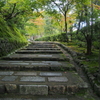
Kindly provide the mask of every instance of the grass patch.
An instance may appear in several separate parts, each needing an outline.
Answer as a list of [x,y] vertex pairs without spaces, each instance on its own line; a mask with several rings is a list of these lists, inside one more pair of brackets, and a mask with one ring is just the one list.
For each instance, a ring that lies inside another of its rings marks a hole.
[[96,61],[82,61],[82,62],[85,66],[86,64],[89,72],[89,73],[93,73],[97,72],[98,68],[98,62]]
[[99,67],[98,68],[99,64],[98,59],[99,51],[95,49],[91,55],[84,55],[85,58],[86,59],[81,62],[85,65],[87,65],[88,71],[93,74],[94,73],[98,71]]
[[80,47],[76,44],[72,42],[67,43],[63,42],[61,42],[61,43],[70,48],[74,51],[76,52],[85,53],[85,48],[84,47]]
[[[61,43],[68,47],[72,49],[73,51],[84,54],[84,55],[80,56],[77,57],[82,60],[81,61],[81,63],[87,66],[88,70],[88,72],[92,74],[98,71],[99,67],[98,69],[99,64],[98,61],[99,50],[97,49],[95,49],[93,50],[91,55],[86,55],[85,54],[86,48],[84,47],[80,47],[75,43],[71,42],[67,43],[63,42]],[[85,58],[83,59],[80,58]]]
[[84,91],[79,91],[81,92],[76,93],[76,97],[77,96],[84,98],[86,100],[97,100],[91,96],[88,92]]

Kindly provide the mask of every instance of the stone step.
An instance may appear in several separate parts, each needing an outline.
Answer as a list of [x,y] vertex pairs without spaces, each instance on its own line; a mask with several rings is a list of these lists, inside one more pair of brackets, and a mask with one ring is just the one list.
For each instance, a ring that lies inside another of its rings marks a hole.
[[12,60],[21,61],[19,60],[28,61],[69,61],[69,58],[65,56],[62,54],[11,54],[13,55],[9,55],[6,57],[1,58],[4,60]]
[[23,54],[42,54],[40,53],[45,54],[47,53],[48,54],[56,54],[63,53],[59,50],[60,51],[56,50],[20,50],[14,53]]
[[32,46],[28,45],[30,47],[43,47],[50,48],[48,47],[52,48],[56,48],[58,46],[56,45],[39,45],[35,44],[37,45],[30,45]]
[[45,45],[41,44],[43,45],[33,44],[35,45],[28,45],[28,47],[37,48],[57,48],[57,45]]
[[83,90],[87,90],[88,86],[87,83],[85,83],[77,73],[73,71],[74,72],[69,71],[63,72],[55,72],[45,71],[47,72],[43,71],[44,72],[36,71],[0,71],[0,93],[7,93],[11,94],[10,93],[26,95],[53,95],[58,94],[62,95],[64,94],[68,95],[70,94],[74,94],[78,92]]
[[[87,83],[85,83],[82,79],[74,70],[75,70],[75,66],[71,63],[71,60],[67,54],[66,56],[62,53],[56,54],[52,53],[54,54],[50,53],[54,51],[60,50],[58,46],[53,44],[54,43],[42,42],[38,42],[31,44],[30,45],[23,49],[21,49],[21,53],[18,54],[19,50],[17,53],[6,56],[8,57],[3,57],[1,62],[0,60],[0,70],[1,68],[0,75],[0,94],[6,94],[8,93],[10,95],[17,94],[26,96],[27,95],[35,96],[40,95],[38,96],[57,95],[69,95],[74,94],[81,91],[86,91],[88,88]],[[31,52],[30,54],[27,53],[33,50],[35,50],[36,53],[38,49],[44,51],[40,54],[35,54]],[[39,100],[51,100],[53,99],[48,98],[46,99],[43,98]],[[66,98],[61,98],[60,100],[69,100]],[[48,52],[51,54],[43,54],[43,52]],[[22,54],[24,50],[27,54]],[[59,99],[56,99],[55,98],[52,100],[57,100]],[[9,61],[10,60],[12,61]],[[71,71],[68,71],[69,70]]]
[[[88,100],[86,99],[90,97],[91,98],[90,94],[89,97],[86,98],[87,95],[79,96],[72,95],[68,96],[64,95],[55,95],[41,96],[36,96],[26,95],[12,94],[14,95],[10,94],[5,94],[7,95],[0,95],[0,100]],[[93,99],[88,99],[91,100]],[[94,98],[93,100],[95,100]]]
[[69,62],[59,61],[0,61],[0,70],[7,70],[20,71],[20,70],[23,71],[27,70],[27,71],[31,70],[42,71],[62,71],[71,70],[75,70],[75,66]]
[[48,46],[28,46],[29,49],[30,47],[33,48],[56,48],[58,47]]
[[54,44],[50,44],[38,43],[31,44],[33,43],[29,44],[29,46],[56,46],[56,44],[52,43]]
[[58,48],[35,48],[29,47],[31,48],[27,47],[27,48],[20,49],[23,50],[61,50]]

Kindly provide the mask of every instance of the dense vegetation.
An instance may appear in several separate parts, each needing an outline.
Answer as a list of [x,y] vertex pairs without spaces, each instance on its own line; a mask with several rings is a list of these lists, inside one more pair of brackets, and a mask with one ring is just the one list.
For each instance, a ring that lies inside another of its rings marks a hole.
[[[2,44],[4,39],[8,41],[6,42],[15,43],[17,45],[21,43],[24,45],[27,44],[27,39],[32,39],[39,38],[35,40],[55,41],[66,42],[65,44],[72,48],[73,49],[78,52],[81,52],[83,57],[78,57],[82,59],[83,59],[83,63],[88,65],[93,62],[94,62],[93,66],[89,70],[90,72],[94,71],[95,72],[99,71],[100,65],[100,30],[100,0],[0,0],[0,39]],[[18,48],[22,46],[22,45],[18,46],[16,47]],[[98,59],[98,54],[99,56],[99,62]],[[100,75],[98,75],[99,79],[100,77],[99,78]]]
[[[77,52],[82,54],[83,55],[79,56],[79,59],[82,60],[82,64],[85,64],[89,66],[87,66],[88,72],[97,77],[100,79],[100,75],[97,73],[100,72],[100,52],[100,17],[100,0],[56,0],[58,1],[52,0],[46,0],[46,2],[44,4],[48,5],[48,9],[47,7],[45,7],[48,14],[56,18],[52,21],[55,21],[56,25],[61,26],[56,28],[60,30],[59,32],[62,33],[64,32],[67,35],[63,35],[66,36],[66,39],[61,37],[64,37],[62,36],[57,34],[53,35],[46,36],[42,38],[36,39],[37,40],[59,41],[62,42],[66,40],[69,43],[63,43],[65,44]],[[57,24],[58,23],[60,24]]]
[[15,50],[16,49],[17,49],[27,44],[27,41],[25,37],[22,33],[21,30],[21,26],[22,26],[20,22],[19,21],[21,18],[21,16],[17,16],[18,12],[16,14],[15,9],[17,9],[16,7],[16,3],[11,2],[11,0],[9,0],[9,3],[7,0],[5,1],[6,0],[1,0],[0,3],[0,56],[3,56]]
[[62,33],[58,34],[54,34],[49,36],[45,36],[38,39],[34,39],[37,41],[56,41],[63,42],[67,42],[66,35],[66,33]]

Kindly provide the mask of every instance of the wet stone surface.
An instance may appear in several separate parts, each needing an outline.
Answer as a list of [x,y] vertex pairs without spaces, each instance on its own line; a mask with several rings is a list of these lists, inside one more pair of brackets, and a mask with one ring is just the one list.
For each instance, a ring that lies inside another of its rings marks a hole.
[[62,76],[62,73],[52,72],[42,72],[41,71],[40,76]]
[[5,84],[6,90],[8,93],[16,93],[17,91],[17,85],[15,84]]
[[4,81],[14,81],[19,77],[17,76],[6,76],[1,80]]
[[16,65],[29,65],[29,63],[9,63],[13,65],[13,64]]
[[38,55],[38,57],[52,57],[52,55]]
[[41,62],[46,63],[52,65],[62,65],[60,62],[56,61],[43,61]]
[[38,74],[35,72],[18,72],[14,75],[32,75],[36,76]]
[[43,77],[32,77],[28,76],[30,77],[21,77],[20,81],[28,81],[31,82],[29,81],[36,82],[45,82],[45,78]]
[[9,63],[4,63],[0,62],[1,65],[7,65]]
[[26,94],[39,95],[48,95],[48,86],[46,85],[21,85],[19,86],[20,90],[20,94]]
[[44,63],[33,63],[30,65],[48,65],[50,64]]
[[23,61],[9,61],[7,62],[16,63],[21,63],[22,62],[23,64]]
[[50,82],[67,82],[69,80],[65,77],[49,77],[48,80]]
[[0,71],[0,75],[11,75],[15,72],[11,71],[3,72],[5,71],[1,72]]

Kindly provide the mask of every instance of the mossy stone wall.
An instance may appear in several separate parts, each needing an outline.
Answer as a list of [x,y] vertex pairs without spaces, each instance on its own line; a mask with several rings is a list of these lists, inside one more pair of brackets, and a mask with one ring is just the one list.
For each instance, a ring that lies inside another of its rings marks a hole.
[[10,53],[19,48],[21,48],[21,47],[26,45],[28,43],[26,42],[22,42],[14,40],[15,41],[10,41],[6,39],[0,39],[0,57],[4,56]]

